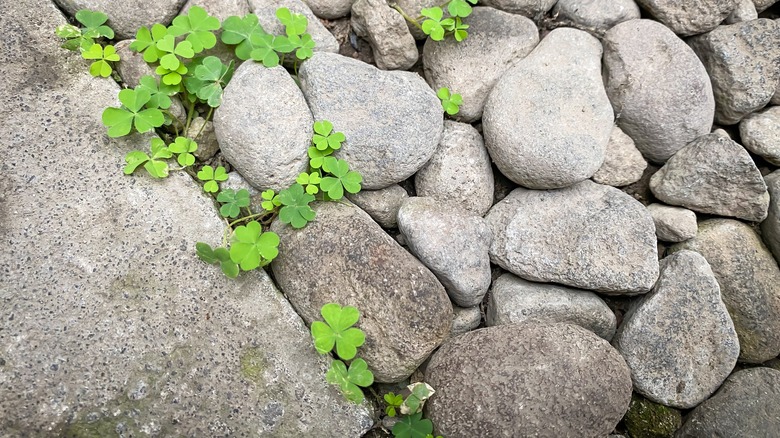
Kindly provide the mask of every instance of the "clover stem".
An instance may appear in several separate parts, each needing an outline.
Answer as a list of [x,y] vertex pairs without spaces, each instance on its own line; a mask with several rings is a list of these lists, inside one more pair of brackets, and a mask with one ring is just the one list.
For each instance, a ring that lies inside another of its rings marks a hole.
[[191,123],[193,118],[195,103],[194,101],[191,101],[189,107],[187,111],[187,117],[185,125],[184,132],[187,135],[189,135],[189,131]]
[[399,12],[405,20],[412,24],[416,27],[422,30],[422,26],[420,25],[418,21],[408,15],[401,7],[394,3],[390,5],[392,6],[392,8]]
[[209,112],[208,112],[204,122],[201,126],[197,134],[192,139],[193,141],[199,137],[203,131],[203,130],[211,117],[214,109],[213,107],[210,107]]

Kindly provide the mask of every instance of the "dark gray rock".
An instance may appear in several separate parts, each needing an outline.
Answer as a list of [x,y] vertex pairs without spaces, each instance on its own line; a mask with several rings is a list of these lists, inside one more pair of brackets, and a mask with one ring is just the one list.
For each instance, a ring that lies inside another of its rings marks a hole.
[[347,16],[355,0],[303,0],[313,12],[317,16],[326,19],[335,19]]
[[740,348],[734,325],[721,298],[719,286],[705,258],[693,251],[679,251],[661,261],[660,276],[652,291],[633,304],[616,333],[613,344],[625,359],[630,369],[635,390],[651,400],[667,406],[685,409],[692,408],[708,398],[729,375],[736,364]]
[[463,97],[463,102],[455,119],[465,122],[473,122],[482,117],[483,109],[489,93],[501,76],[515,63],[529,54],[539,41],[538,30],[532,21],[525,17],[486,7],[476,7],[465,21],[469,24],[468,37],[460,43],[453,38],[446,38],[442,41],[426,40],[423,52],[423,62],[426,79],[434,90],[446,87]]
[[618,126],[633,139],[637,147],[649,161],[663,163],[677,151],[699,136],[710,132],[715,106],[710,79],[703,65],[694,52],[668,28],[653,20],[632,20],[617,25],[608,31],[602,41],[604,48],[604,77],[607,93],[614,109]]
[[268,68],[257,62],[246,62],[239,67],[224,91],[222,104],[216,111],[214,117],[215,132],[225,158],[235,167],[250,184],[259,189],[273,189],[278,191],[286,188],[294,182],[298,174],[308,169],[307,150],[311,143],[314,121],[302,93],[285,69],[281,67]]
[[696,236],[698,225],[697,227],[696,215],[693,211],[683,208],[654,203],[647,206],[647,208],[652,217],[655,224],[656,234],[659,240],[667,242],[681,242]]
[[[277,221],[271,227],[280,237],[279,255],[272,264],[275,280],[302,318],[308,323],[321,319],[320,310],[323,305],[331,302],[354,306],[361,311],[361,319],[357,325],[365,331],[367,340],[358,353],[368,362],[377,382],[393,383],[401,381],[408,377],[448,335],[453,317],[451,304],[443,287],[432,273],[384,232],[365,212],[350,204],[331,202],[322,202],[313,205],[318,217],[303,229],[295,230]],[[313,265],[317,267],[316,275],[311,274]]]
[[539,191],[518,188],[491,209],[486,218],[492,229],[494,237],[490,252],[492,262],[527,280],[542,282],[554,282],[570,286],[612,294],[641,294],[650,290],[658,277],[658,267],[655,230],[652,218],[643,205],[620,190],[588,181],[584,181],[574,186],[559,190]]
[[780,269],[770,253],[750,226],[735,220],[723,219],[712,219],[700,223],[697,236],[685,242],[679,243],[668,249],[670,253],[685,249],[689,249],[701,253],[710,265],[720,287],[722,299],[728,309],[738,335],[741,349],[740,361],[752,363],[761,363],[777,356],[780,350]]
[[348,199],[367,213],[383,228],[396,228],[398,211],[403,201],[409,197],[405,189],[397,184],[394,184],[383,189],[375,190],[362,190],[356,194],[347,194]]
[[302,0],[248,0],[249,7],[251,12],[257,15],[259,23],[266,32],[276,35],[285,35],[284,27],[275,15],[278,8],[284,7],[288,8],[291,12],[304,15],[308,21],[307,33],[311,35],[312,39],[315,43],[314,53],[323,52],[338,53],[339,47],[339,43],[335,38]]
[[646,9],[652,16],[678,34],[684,36],[699,34],[713,29],[721,23],[736,7],[738,0],[636,0],[639,5]]
[[162,0],[151,3],[144,0],[115,1],[111,0],[53,0],[57,5],[69,15],[74,16],[79,10],[86,9],[103,12],[109,17],[107,24],[113,29],[117,40],[134,38],[138,29],[143,26],[150,27],[157,22],[167,26],[178,13],[186,0]]
[[763,240],[774,255],[775,259],[780,261],[780,171],[776,171],[764,178],[767,185],[770,196],[770,201],[767,218],[761,224],[761,228]]
[[346,141],[335,154],[338,158],[347,160],[351,168],[362,173],[364,189],[376,190],[407,179],[423,166],[433,155],[441,137],[443,122],[443,114],[440,101],[424,80],[414,73],[398,71],[383,71],[357,60],[334,54],[318,53],[303,64],[299,71],[300,86],[316,120],[328,120],[334,125],[334,129],[345,133]]
[[758,19],[758,13],[752,0],[738,0],[736,7],[724,22],[727,24],[733,24]]
[[761,221],[766,217],[769,199],[765,183],[749,154],[742,146],[724,136],[715,133],[702,136],[690,143],[678,152],[657,172],[651,177],[649,187],[658,199],[668,204],[682,206],[698,212],[726,216],[731,216],[751,221]]
[[396,69],[405,70],[410,68],[417,62],[419,55],[414,38],[409,31],[406,21],[399,12],[388,6],[385,0],[358,0],[352,5],[351,22],[352,28],[357,35],[366,39],[370,43],[377,67],[384,70],[392,70]]
[[434,422],[437,434],[449,437],[468,437],[479,431],[480,436],[499,437],[533,436],[540,437],[585,436],[605,436],[610,433],[628,408],[631,394],[630,373],[622,358],[606,341],[578,326],[567,324],[540,325],[528,324],[508,324],[469,332],[446,343],[434,354],[426,371],[426,381],[438,391],[425,405],[425,416]]
[[618,126],[614,126],[609,139],[606,149],[604,162],[599,169],[592,177],[595,182],[616,187],[621,187],[631,184],[640,180],[647,165],[641,153],[636,147],[633,140],[622,131]]
[[450,204],[426,197],[412,197],[404,200],[398,212],[398,226],[411,252],[436,275],[455,304],[462,307],[469,307],[477,305],[481,302],[491,283],[491,270],[488,252],[492,238],[491,232],[484,219],[478,216],[460,211]]
[[746,115],[764,107],[771,100],[780,79],[780,31],[777,23],[768,19],[759,19],[730,25],[720,26],[710,32],[689,39],[688,43],[702,61],[711,79],[716,103],[715,122],[726,125],[736,124]]
[[780,165],[780,106],[773,106],[759,112],[750,114],[743,118],[739,125],[740,137],[745,148],[775,165]]
[[539,18],[551,9],[555,4],[557,0],[482,0],[478,3],[485,6],[490,6],[504,11],[525,16],[531,18]]
[[596,334],[607,341],[611,341],[616,329],[616,317],[603,300],[592,292],[551,284],[532,283],[519,278],[507,272],[492,283],[486,315],[486,325],[490,326],[526,322],[539,324],[560,323],[576,324]]
[[416,191],[418,196],[430,197],[457,205],[463,210],[482,216],[489,210],[493,203],[494,191],[494,179],[491,160],[478,131],[472,125],[446,120],[444,124],[444,129],[440,143],[435,153],[428,163],[416,173],[414,181]]
[[482,314],[480,306],[476,306],[464,308],[455,306],[453,306],[454,315],[450,333],[450,337],[455,337],[473,330],[479,326],[482,320]]
[[569,28],[560,28],[552,31],[532,52],[503,75],[493,88],[486,102],[483,117],[485,143],[492,158],[501,172],[513,181],[528,188],[543,189],[566,187],[591,177],[601,166],[614,121],[611,107],[601,78],[601,45],[597,39],[582,31]]
[[559,0],[551,12],[554,21],[592,32],[602,33],[622,22],[640,18],[640,10],[634,0]]
[[715,395],[695,409],[688,417],[686,422],[675,436],[679,438],[720,437],[744,437],[767,438],[775,437],[780,426],[780,371],[763,367],[740,370],[730,376]]

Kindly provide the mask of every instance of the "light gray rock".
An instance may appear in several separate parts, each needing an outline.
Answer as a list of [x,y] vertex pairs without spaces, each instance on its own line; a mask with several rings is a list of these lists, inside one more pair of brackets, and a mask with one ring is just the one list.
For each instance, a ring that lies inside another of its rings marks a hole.
[[483,218],[461,211],[456,207],[429,197],[412,197],[404,200],[398,212],[398,226],[411,252],[436,275],[455,304],[462,307],[469,307],[477,305],[481,302],[491,283],[491,270],[488,252],[492,238],[491,231]]
[[640,152],[636,147],[633,140],[622,131],[618,126],[614,126],[611,133],[606,149],[604,162],[599,169],[592,177],[593,181],[602,184],[618,187],[629,185],[640,180],[647,165],[647,163]]
[[[443,3],[439,0],[395,0],[394,3],[396,9],[400,9],[402,11],[408,16],[413,18],[421,16],[421,10],[423,9],[441,5]],[[416,40],[424,40],[429,37],[418,27],[407,21],[408,28],[413,36]]]
[[476,329],[480,325],[482,318],[482,313],[479,306],[469,307],[465,308],[453,306],[454,315],[450,333],[450,337],[455,337]]
[[649,291],[657,279],[658,267],[655,230],[652,218],[643,205],[620,190],[588,181],[584,181],[574,186],[559,190],[539,191],[518,188],[491,209],[486,218],[492,229],[494,237],[490,252],[492,262],[527,280],[542,282],[551,282],[611,294],[639,294]]
[[768,19],[759,19],[730,25],[722,25],[708,33],[688,39],[688,43],[701,60],[711,79],[716,103],[715,122],[724,125],[736,124],[746,115],[762,108],[771,100],[780,79],[780,32],[778,24]]
[[780,350],[780,269],[770,253],[750,226],[735,220],[723,219],[712,219],[700,223],[697,236],[685,242],[679,243],[668,249],[670,253],[685,249],[689,249],[701,253],[710,265],[720,286],[722,298],[734,323],[739,339],[741,349],[740,361],[752,363],[761,363],[777,356]]
[[552,10],[552,16],[555,21],[585,30],[601,33],[606,31],[617,24],[626,21],[640,18],[640,10],[634,0],[559,0]]
[[187,135],[189,139],[194,139],[198,145],[198,149],[193,153],[199,160],[206,161],[214,157],[220,148],[214,129],[212,120],[207,122],[200,116],[193,118]]
[[761,229],[763,240],[774,255],[775,259],[780,261],[780,171],[776,171],[764,178],[767,185],[770,196],[770,201],[767,218],[761,224]]
[[[323,305],[330,302],[354,306],[360,310],[361,318],[357,325],[366,333],[367,343],[360,348],[360,356],[366,360],[377,382],[394,383],[406,379],[448,335],[453,317],[452,306],[442,285],[426,267],[393,240],[363,211],[352,205],[333,202],[320,202],[313,205],[318,217],[298,231],[275,220],[271,228],[280,236],[279,256],[271,263],[275,280],[302,318],[308,323],[321,319],[320,310]],[[317,275],[311,275],[312,266],[317,266]]]
[[53,0],[61,9],[71,16],[75,16],[76,12],[83,9],[104,12],[109,18],[107,24],[113,29],[117,40],[134,38],[138,29],[143,26],[151,27],[154,23],[160,23],[166,25],[170,24],[173,18],[177,15],[185,0],[162,0],[151,3],[144,0],[115,1],[111,0]]
[[[117,105],[119,88],[113,81],[92,78],[79,55],[61,49],[51,30],[67,22],[51,1],[42,0],[2,2],[0,69],[5,84],[0,89],[0,153],[3,157],[0,189],[0,234],[3,242],[13,241],[0,252],[2,335],[0,339],[0,379],[4,396],[0,398],[1,436],[278,436],[361,437],[373,424],[366,405],[354,405],[324,379],[329,362],[314,350],[308,329],[262,270],[245,273],[235,280],[226,279],[216,267],[204,264],[195,256],[195,242],[219,243],[224,226],[210,199],[185,172],[173,172],[166,180],[154,180],[141,171],[131,177],[122,174],[123,157],[129,150],[149,148],[148,135],[109,139],[99,117],[104,108]],[[41,155],[40,146],[55,139],[58,145]]]
[[740,349],[734,325],[721,298],[719,286],[707,261],[698,253],[691,251],[679,251],[661,261],[659,278],[653,290],[634,303],[626,315],[615,336],[613,344],[625,359],[630,369],[635,390],[650,399],[664,405],[684,409],[692,408],[708,398],[729,375],[736,364]]
[[457,205],[464,210],[482,216],[489,210],[493,203],[494,189],[494,180],[490,157],[484,145],[481,135],[472,125],[446,120],[444,124],[444,131],[439,145],[430,161],[416,173],[414,182],[416,191],[418,196],[430,197]]
[[550,10],[555,4],[557,0],[482,0],[478,3],[484,6],[489,6],[508,12],[525,16],[531,18],[539,18]]
[[347,16],[355,0],[303,0],[313,12],[318,17],[326,19],[335,19]]
[[218,18],[221,22],[232,16],[237,16],[242,17],[250,12],[249,5],[247,0],[187,0],[182,9],[182,13],[186,13],[192,6],[198,6],[204,9],[212,16]]
[[652,16],[678,34],[682,36],[688,36],[703,33],[711,30],[718,26],[736,7],[738,0],[636,0],[638,4],[647,10]]
[[307,150],[311,143],[314,121],[302,93],[285,69],[281,67],[268,68],[257,62],[246,62],[239,67],[224,91],[222,104],[216,111],[214,117],[214,129],[225,158],[233,165],[250,184],[261,190],[270,188],[278,191],[286,188],[294,182],[298,174],[308,169]]
[[756,9],[758,12],[762,12],[777,2],[777,0],[752,0],[754,4]]
[[681,242],[687,240],[696,236],[698,227],[696,219],[696,215],[693,211],[683,208],[654,203],[647,206],[647,210],[651,215],[655,224],[656,234],[659,240],[666,242]]
[[616,326],[616,317],[603,300],[592,292],[556,285],[529,282],[506,272],[492,283],[486,315],[486,325],[490,326],[525,322],[537,324],[564,323],[576,324],[594,333],[609,342],[615,334]]
[[383,71],[357,60],[334,54],[318,53],[303,64],[299,71],[299,76],[301,88],[316,120],[328,120],[334,125],[334,129],[345,133],[346,141],[334,155],[349,162],[351,168],[361,173],[363,177],[363,188],[371,190],[380,189],[409,178],[432,157],[440,140],[443,127],[443,114],[440,101],[424,80],[414,73],[398,71]]
[[773,105],[780,105],[780,84],[779,82],[777,89],[776,89],[774,94],[769,102]]
[[423,50],[423,62],[426,79],[434,90],[446,87],[463,97],[463,102],[455,119],[465,122],[473,122],[481,117],[487,96],[500,77],[515,63],[529,54],[539,41],[538,30],[532,21],[525,17],[486,7],[475,7],[467,20],[469,37],[459,43],[453,38],[446,38],[442,41],[427,40]]
[[403,201],[409,197],[405,189],[397,184],[394,184],[383,189],[373,190],[362,190],[356,194],[351,194],[347,193],[347,198],[371,216],[378,224],[384,228],[396,228],[398,211]]
[[748,153],[742,146],[731,140],[716,133],[703,135],[677,152],[650,180],[649,187],[657,198],[667,204],[682,206],[698,212],[726,216],[732,216],[751,221],[761,221],[766,217],[769,200],[766,186],[761,175]]
[[780,165],[780,106],[773,106],[759,112],[750,114],[743,118],[739,125],[740,137],[745,148],[775,165]]
[[715,106],[711,83],[704,66],[692,50],[669,29],[657,22],[650,20],[632,20],[617,25],[608,31],[602,41],[604,48],[604,77],[607,93],[614,109],[619,127],[634,140],[636,146],[649,161],[662,164],[677,151],[699,136],[710,132]]
[[495,85],[486,102],[483,117],[485,143],[492,158],[501,172],[513,181],[528,188],[543,189],[566,187],[591,177],[601,166],[614,121],[611,107],[603,86],[601,74],[601,45],[597,39],[582,31],[569,28],[560,28],[552,31],[532,52],[503,75]]
[[740,370],[730,376],[716,394],[692,411],[685,423],[675,436],[679,438],[717,437],[742,437],[771,438],[775,436],[780,425],[780,371],[763,367]]
[[283,7],[288,8],[291,12],[304,15],[308,21],[307,33],[311,34],[312,40],[315,42],[314,53],[325,52],[338,53],[339,47],[339,43],[335,38],[302,0],[248,0],[249,7],[251,12],[257,15],[259,23],[266,32],[276,35],[285,35],[284,27],[275,15],[278,8]]
[[630,373],[623,359],[607,342],[579,326],[567,324],[540,325],[528,324],[508,324],[473,331],[448,341],[434,354],[426,371],[426,381],[438,391],[425,405],[425,417],[431,419],[436,427],[436,433],[449,437],[468,437],[478,430],[481,436],[501,437],[520,436],[554,437],[569,436],[605,436],[612,431],[628,408],[631,396]]
[[758,13],[752,0],[738,0],[737,6],[727,18],[725,21],[726,24],[733,24],[758,19]]
[[357,35],[367,39],[371,46],[377,67],[384,70],[407,70],[417,62],[419,55],[414,38],[409,31],[406,21],[399,12],[388,6],[385,0],[358,0],[352,5],[351,22],[352,28]]

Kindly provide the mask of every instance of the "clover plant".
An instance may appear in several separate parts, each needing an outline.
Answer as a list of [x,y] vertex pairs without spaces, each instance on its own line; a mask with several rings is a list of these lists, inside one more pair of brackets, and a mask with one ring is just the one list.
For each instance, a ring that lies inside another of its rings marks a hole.
[[392,431],[394,438],[427,438],[432,437],[433,429],[433,424],[431,420],[422,418],[423,414],[420,412],[415,414],[409,415],[402,418],[393,426]]
[[219,182],[226,181],[228,177],[226,170],[223,166],[218,166],[215,170],[212,166],[206,165],[197,173],[197,178],[205,182],[203,188],[205,192],[214,193],[219,192]]
[[105,24],[108,19],[107,15],[100,12],[88,10],[80,10],[75,14],[76,21],[85,26],[80,28],[70,24],[58,26],[55,30],[55,35],[66,40],[61,47],[72,51],[79,50],[83,58],[89,60],[94,60],[90,66],[89,71],[92,76],[108,78],[113,72],[111,62],[118,62],[121,58],[116,52],[115,47],[111,45],[103,46],[95,41],[102,38],[110,40],[114,38],[114,31]]
[[459,112],[459,108],[462,103],[462,96],[459,94],[453,94],[447,87],[443,87],[438,90],[437,95],[441,102],[443,108],[446,113],[450,115],[454,115]]
[[373,384],[373,375],[364,359],[358,358],[351,362],[348,368],[345,363],[339,360],[333,360],[329,369],[326,375],[326,382],[338,385],[345,397],[354,403],[361,403],[365,397],[360,387],[367,387]]
[[233,189],[226,189],[219,192],[216,200],[223,205],[218,209],[223,217],[236,218],[240,215],[240,209],[250,206],[250,197],[249,192],[245,189],[241,189],[237,191]]
[[472,13],[472,5],[476,5],[478,0],[451,0],[445,3],[447,12],[449,16],[445,17],[445,10],[440,6],[436,6],[422,9],[418,18],[413,18],[408,15],[397,5],[393,6],[407,21],[420,29],[434,41],[442,41],[447,35],[451,35],[459,42],[467,38],[469,25],[461,21]]

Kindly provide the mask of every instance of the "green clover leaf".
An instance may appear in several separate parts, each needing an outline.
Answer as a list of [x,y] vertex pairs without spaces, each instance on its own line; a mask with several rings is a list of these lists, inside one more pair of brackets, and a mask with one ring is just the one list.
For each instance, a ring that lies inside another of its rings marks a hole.
[[150,93],[150,99],[146,106],[150,108],[157,108],[166,109],[170,108],[172,102],[167,91],[161,90],[156,78],[150,75],[144,75],[139,79],[139,84],[135,89],[142,89]]
[[245,188],[237,191],[233,189],[225,189],[218,194],[217,201],[223,204],[219,209],[221,216],[226,217],[235,218],[239,216],[240,212],[240,208],[250,206],[250,197],[249,193]]
[[174,143],[169,145],[169,150],[173,153],[178,154],[177,159],[178,163],[183,167],[185,167],[193,165],[195,161],[195,156],[191,153],[197,150],[198,146],[196,142],[188,138],[179,136],[175,139]]
[[151,156],[141,151],[135,150],[128,153],[125,157],[126,165],[123,171],[126,175],[132,174],[142,163],[144,167],[150,175],[156,178],[164,178],[168,176],[169,171],[167,162],[162,160],[170,158],[172,154],[161,139],[156,137],[151,140]]
[[426,400],[427,400],[434,394],[433,388],[429,385],[423,382],[418,382],[406,387],[411,391],[400,407],[401,414],[414,414],[422,411],[422,408]]
[[422,412],[403,417],[393,426],[392,431],[394,437],[399,438],[426,438],[428,435],[433,433],[433,424],[431,420],[422,418]]
[[312,57],[314,53],[313,50],[315,46],[315,43],[310,34],[307,33],[302,35],[293,35],[289,37],[290,42],[297,47],[295,52],[296,56],[299,60],[304,60]]
[[161,24],[154,24],[151,29],[151,31],[146,27],[142,27],[137,30],[135,41],[128,46],[132,50],[143,54],[144,61],[148,63],[155,63],[166,53],[157,48],[157,43],[168,34],[167,28]]
[[289,53],[295,50],[298,47],[290,41],[290,38],[283,36],[276,36],[273,40],[273,47],[276,52],[281,53]]
[[313,195],[304,192],[304,187],[296,183],[279,193],[279,200],[283,206],[279,212],[279,219],[284,223],[289,224],[294,228],[300,229],[315,218],[316,214],[308,204],[315,199]]
[[274,43],[276,38],[272,35],[268,34],[262,34],[255,33],[250,36],[250,41],[253,46],[253,49],[250,54],[251,59],[262,63],[266,67],[274,67],[280,64],[279,57],[275,50]]
[[57,36],[66,40],[60,47],[73,51],[81,47],[84,50],[88,50],[94,43],[92,38],[82,35],[82,30],[79,28],[70,24],[59,25],[54,31]]
[[151,97],[150,93],[143,89],[124,89],[119,92],[119,99],[123,106],[119,108],[110,107],[105,109],[102,115],[102,121],[104,125],[108,127],[108,135],[111,137],[120,137],[129,134],[134,126],[139,133],[149,132],[157,127],[161,127],[165,120],[162,112],[156,108],[151,108],[141,109],[150,101]]
[[254,46],[250,40],[251,35],[265,35],[266,33],[259,24],[256,14],[248,14],[242,18],[235,16],[228,17],[222,24],[223,31],[221,35],[221,39],[224,44],[236,45],[235,52],[236,56],[242,60],[247,60],[251,58],[251,53],[254,48]]
[[100,12],[83,9],[78,11],[75,16],[76,20],[85,26],[81,34],[88,38],[92,38],[105,37],[109,39],[114,39],[114,31],[108,26],[103,24],[108,20],[108,16],[105,14]]
[[58,26],[55,30],[55,35],[61,38],[68,39],[77,38],[82,36],[81,29],[73,25],[69,24],[65,24]]
[[362,176],[358,172],[350,171],[348,163],[344,160],[340,160],[334,157],[325,157],[323,161],[322,169],[334,176],[327,176],[323,178],[320,184],[320,188],[327,193],[331,199],[336,200],[343,198],[344,190],[350,193],[358,193],[361,189]]
[[430,36],[432,40],[437,41],[443,40],[445,32],[441,22],[443,15],[443,10],[439,7],[433,7],[431,8],[425,8],[420,11],[422,16],[427,18],[422,24],[422,29],[425,34]]
[[331,148],[333,150],[337,150],[341,147],[341,143],[345,141],[346,137],[342,132],[333,132],[333,126],[329,121],[323,120],[325,121],[319,121],[314,123],[314,130],[315,134],[313,135],[312,142],[317,149],[324,152],[327,148]]
[[[190,59],[195,55],[192,45],[189,41],[183,41],[176,43],[174,36],[169,33],[156,42],[156,48],[165,53],[159,60],[160,66],[170,71],[178,71],[183,62],[178,57]],[[182,74],[187,72],[185,67],[185,70]]]
[[201,181],[205,181],[204,187],[204,191],[208,193],[215,193],[219,191],[219,187],[218,182],[228,180],[228,175],[224,166],[218,166],[216,170],[211,166],[206,165],[198,172],[197,176]]
[[320,174],[317,172],[308,173],[304,172],[297,177],[296,182],[304,186],[306,193],[313,195],[317,194],[319,190],[318,184],[319,185],[321,181]]
[[459,17],[464,18],[470,15],[472,11],[472,7],[468,3],[477,4],[477,0],[451,0],[448,5],[448,13],[454,17]]
[[307,153],[310,159],[310,167],[313,169],[317,169],[321,168],[325,157],[330,156],[333,152],[333,150],[329,148],[323,151],[321,151],[314,146],[308,148]]
[[338,385],[344,394],[346,398],[354,403],[361,403],[364,399],[364,395],[360,387],[369,387],[373,382],[374,378],[365,361],[361,358],[356,358],[350,365],[348,370],[343,361],[337,360],[333,360],[329,369],[326,375],[326,382]]
[[359,321],[360,313],[354,306],[341,306],[335,303],[328,303],[321,308],[321,314],[325,322],[314,321],[311,326],[311,330],[316,350],[321,354],[326,354],[336,347],[336,352],[341,359],[350,360],[355,357],[357,348],[365,343],[365,333],[358,328],[351,327]]
[[468,32],[465,30],[469,28],[469,25],[463,23],[460,17],[456,17],[454,20],[454,24],[452,29],[450,30],[454,32],[454,36],[456,41],[460,42],[468,37]]
[[195,53],[199,53],[206,49],[212,49],[216,44],[216,37],[213,32],[221,27],[219,19],[209,15],[206,10],[198,6],[192,6],[189,10],[187,15],[180,15],[175,18],[169,28],[169,33],[175,37],[187,35],[185,40],[191,44],[192,49]]
[[397,409],[399,409],[404,400],[401,395],[397,395],[392,392],[388,392],[390,393],[385,394],[383,398],[388,406],[385,408],[385,412],[389,417],[395,417],[397,413]]
[[305,33],[308,25],[308,20],[303,14],[293,13],[287,8],[283,7],[276,10],[276,16],[285,27],[286,35],[291,36],[295,35],[298,36]]
[[155,73],[161,76],[162,82],[165,86],[179,86],[183,79],[183,75],[188,72],[188,68],[182,63],[180,63],[178,68],[174,70],[167,69],[161,65],[156,68]]
[[236,228],[233,234],[233,242],[230,248],[230,256],[232,261],[240,266],[242,270],[247,271],[266,265],[272,261],[278,254],[279,236],[271,231],[263,233],[261,225],[255,221],[251,221],[244,226],[240,226]]
[[113,71],[109,62],[115,62],[120,60],[119,56],[116,52],[114,46],[108,45],[104,48],[99,44],[93,44],[88,51],[82,51],[82,58],[89,60],[97,60],[91,64],[89,71],[91,75],[95,77],[100,76],[105,77],[109,77]]
[[194,67],[194,75],[185,79],[185,86],[190,95],[195,95],[200,99],[208,103],[212,108],[216,108],[221,104],[224,87],[227,85],[232,75],[232,62],[228,65],[223,64],[219,58],[214,56],[208,56],[202,60],[200,64]]
[[134,150],[127,153],[125,157],[126,164],[123,170],[124,174],[129,175],[133,173],[140,165],[148,161],[150,157],[145,153],[138,150]]
[[269,211],[273,211],[277,207],[281,205],[281,201],[279,199],[279,195],[275,194],[274,190],[270,189],[262,192],[261,195],[262,203],[261,201],[261,206],[264,210]]
[[438,90],[437,95],[441,101],[443,109],[450,115],[454,115],[459,112],[459,108],[462,103],[462,96],[459,94],[451,94],[450,89],[443,87]]
[[196,245],[196,253],[200,259],[209,264],[219,264],[223,273],[230,278],[236,278],[239,272],[239,268],[237,264],[231,260],[229,250],[223,247],[218,247],[214,249],[209,245],[199,241]]

